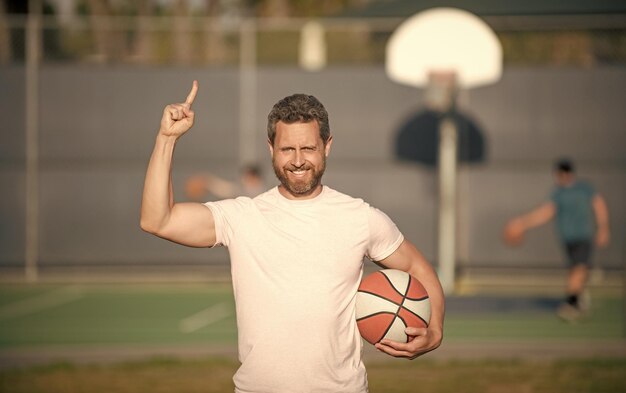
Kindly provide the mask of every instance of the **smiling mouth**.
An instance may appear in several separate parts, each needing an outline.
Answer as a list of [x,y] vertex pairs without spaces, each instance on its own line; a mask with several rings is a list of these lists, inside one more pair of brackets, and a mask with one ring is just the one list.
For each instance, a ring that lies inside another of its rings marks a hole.
[[308,170],[309,169],[303,168],[299,169],[289,169],[288,171],[292,173],[294,175],[298,177],[304,176]]

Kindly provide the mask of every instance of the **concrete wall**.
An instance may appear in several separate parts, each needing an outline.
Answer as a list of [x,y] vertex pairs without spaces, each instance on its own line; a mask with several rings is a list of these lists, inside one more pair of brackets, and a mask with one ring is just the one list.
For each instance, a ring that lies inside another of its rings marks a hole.
[[[184,248],[142,233],[137,224],[143,178],[164,105],[184,99],[194,78],[200,80],[200,91],[195,105],[197,125],[180,142],[176,152],[174,178],[177,195],[181,195],[184,177],[202,170],[236,178],[238,158],[238,77],[236,69],[108,68],[46,66],[41,72],[40,142],[41,146],[41,265],[46,266],[61,264],[226,263],[226,251]],[[591,69],[507,69],[498,84],[461,94],[461,109],[483,128],[488,156],[483,164],[461,166],[460,183],[461,200],[459,235],[460,265],[465,266],[562,266],[561,253],[550,226],[531,232],[524,247],[512,250],[502,245],[499,232],[507,218],[531,208],[548,197],[552,183],[550,170],[553,159],[566,154],[577,161],[581,177],[591,180],[606,197],[611,211],[613,242],[595,258],[603,266],[617,267],[623,264],[626,215],[626,113],[622,108],[626,95],[626,68]],[[421,91],[391,83],[380,68],[334,68],[318,73],[306,73],[292,68],[259,70],[256,121],[259,137],[252,141],[270,185],[275,184],[265,143],[265,116],[275,101],[294,92],[314,93],[327,107],[335,140],[324,183],[349,194],[363,198],[390,214],[404,233],[432,260],[436,260],[436,173],[429,167],[395,161],[393,151],[395,134],[405,120],[420,109]],[[19,67],[0,67],[0,188],[0,266],[20,266],[24,260],[24,70]]]

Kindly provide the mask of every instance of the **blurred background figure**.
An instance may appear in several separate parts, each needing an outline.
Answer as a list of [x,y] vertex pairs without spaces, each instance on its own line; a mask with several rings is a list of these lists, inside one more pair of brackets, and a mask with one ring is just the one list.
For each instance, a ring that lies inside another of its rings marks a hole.
[[188,199],[199,202],[205,201],[208,196],[216,197],[220,199],[233,198],[239,196],[255,197],[260,193],[265,190],[265,184],[263,180],[261,171],[259,166],[252,164],[242,168],[239,180],[235,181],[230,181],[209,173],[192,175],[185,181],[185,192]]
[[567,258],[569,270],[567,285],[567,295],[563,303],[558,310],[558,315],[568,321],[577,321],[589,310],[589,300],[585,290],[591,264],[591,257],[594,244],[600,247],[606,246],[609,242],[610,237],[608,208],[603,197],[587,182],[577,179],[573,164],[570,160],[562,159],[555,163],[554,174],[556,186],[551,195],[550,201],[546,202],[528,213],[515,217],[508,222],[504,230],[504,239],[509,245],[516,246],[521,244],[527,230],[540,226],[556,217],[556,227]]

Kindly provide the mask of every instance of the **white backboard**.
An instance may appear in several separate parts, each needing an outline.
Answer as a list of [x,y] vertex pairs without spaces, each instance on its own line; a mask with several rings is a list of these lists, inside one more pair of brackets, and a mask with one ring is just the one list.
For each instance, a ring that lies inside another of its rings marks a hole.
[[459,87],[468,88],[495,83],[500,79],[502,68],[502,47],[494,32],[485,22],[470,12],[453,8],[433,8],[414,15],[401,24],[394,32],[390,38],[386,48],[386,70],[389,77],[395,82],[418,87],[428,86],[429,74],[433,72],[453,72]]

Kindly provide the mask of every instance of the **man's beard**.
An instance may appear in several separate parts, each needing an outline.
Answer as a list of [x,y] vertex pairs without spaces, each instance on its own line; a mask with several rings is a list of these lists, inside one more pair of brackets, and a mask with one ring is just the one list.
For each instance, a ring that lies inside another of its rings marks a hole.
[[275,162],[273,160],[273,168],[276,176],[279,180],[281,184],[287,191],[293,195],[302,196],[306,196],[315,190],[321,182],[321,179],[325,171],[326,162],[326,158],[324,154],[322,164],[319,171],[313,167],[306,164],[300,169],[305,169],[311,173],[310,179],[305,178],[299,181],[293,181],[289,179],[287,172],[298,168],[293,167],[283,168],[277,167]]

